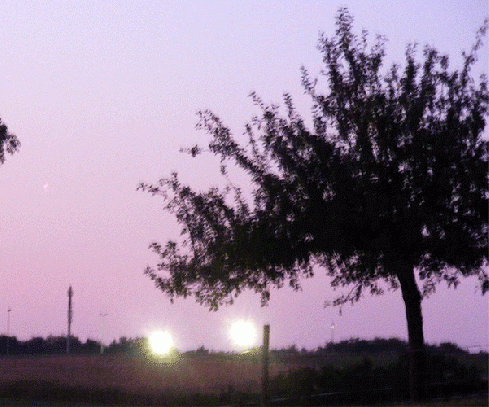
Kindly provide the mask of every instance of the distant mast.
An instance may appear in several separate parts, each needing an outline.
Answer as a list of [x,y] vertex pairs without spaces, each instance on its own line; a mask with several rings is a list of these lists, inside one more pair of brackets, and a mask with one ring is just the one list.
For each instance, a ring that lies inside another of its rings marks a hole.
[[73,291],[71,284],[69,287],[68,294],[69,301],[68,302],[68,320],[67,341],[67,346],[66,351],[68,355],[70,352],[70,345],[71,329],[71,325],[73,317],[72,303]]

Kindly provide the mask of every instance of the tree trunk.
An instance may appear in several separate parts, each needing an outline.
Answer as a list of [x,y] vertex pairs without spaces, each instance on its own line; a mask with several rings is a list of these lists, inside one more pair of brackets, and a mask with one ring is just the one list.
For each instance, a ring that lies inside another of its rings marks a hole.
[[413,268],[406,267],[399,271],[398,277],[401,287],[402,294],[405,304],[408,332],[410,368],[409,375],[410,393],[411,401],[415,402],[427,398],[426,385],[426,356],[424,343],[423,322],[421,304],[422,298],[415,279]]

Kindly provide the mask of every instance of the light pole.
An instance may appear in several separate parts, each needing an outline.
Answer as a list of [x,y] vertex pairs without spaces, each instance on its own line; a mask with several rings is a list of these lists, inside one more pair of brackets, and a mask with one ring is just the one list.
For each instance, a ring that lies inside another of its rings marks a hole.
[[71,326],[73,318],[72,302],[73,292],[72,286],[70,284],[69,288],[68,293],[69,302],[68,300],[68,311],[67,315],[68,319],[67,324],[68,325],[67,329],[67,333],[66,350],[67,355],[69,355],[70,351],[70,344],[71,330]]
[[101,331],[100,350],[100,354],[102,355],[104,351],[103,339],[103,335],[105,331],[104,321],[105,321],[104,317],[105,317],[109,314],[100,312],[100,316],[102,319]]

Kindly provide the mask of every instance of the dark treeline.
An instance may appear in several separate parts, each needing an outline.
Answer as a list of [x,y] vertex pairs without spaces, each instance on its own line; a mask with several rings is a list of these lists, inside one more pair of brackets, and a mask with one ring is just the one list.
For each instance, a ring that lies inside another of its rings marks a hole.
[[[2,335],[0,338],[0,355],[30,355],[53,354],[59,354],[66,353],[67,345],[67,338],[64,336],[48,336],[47,338],[39,337],[33,337],[29,340],[23,341],[18,340],[16,336],[8,336]],[[72,336],[70,339],[70,353],[83,354],[94,354],[100,351],[100,344],[96,341],[89,339],[84,343],[77,338]]]
[[[273,352],[288,354],[296,354],[323,355],[332,353],[365,354],[377,354],[394,353],[399,354],[407,352],[408,348],[408,343],[398,338],[376,338],[372,340],[368,340],[357,338],[353,338],[337,342],[330,342],[314,350],[298,349],[295,345]],[[438,345],[425,345],[429,353],[434,353],[465,354],[469,352],[450,342],[446,342]]]
[[[40,355],[63,354],[67,352],[67,340],[66,336],[49,336],[45,338],[41,337],[34,337],[25,341],[20,341],[14,336],[8,336],[2,335],[0,338],[0,355]],[[134,355],[140,354],[148,349],[147,338],[141,338],[129,339],[125,337],[121,337],[118,341],[114,341],[108,346],[103,345],[98,341],[88,339],[84,342],[80,341],[77,336],[70,336],[69,354],[82,355],[99,354],[103,351],[104,354],[109,354],[124,353]]]
[[[269,352],[277,361],[283,357],[308,356],[325,356],[333,354],[366,355],[374,355],[384,354],[401,355],[407,353],[408,345],[406,341],[396,338],[376,338],[372,340],[367,340],[356,338],[337,342],[331,342],[312,350],[306,349],[300,349],[295,345],[280,349],[273,349]],[[7,355],[62,354],[67,352],[66,336],[33,337],[25,341],[20,341],[14,336],[0,335],[0,355]],[[113,341],[108,345],[104,345],[97,341],[88,338],[84,343],[77,337],[73,335],[70,339],[70,354],[98,354],[102,351],[106,354],[115,354],[124,353],[135,356],[149,352],[148,339],[143,337],[131,338],[123,337]],[[430,354],[466,355],[470,353],[453,343],[442,343],[438,345],[426,345]],[[234,352],[225,352],[210,350],[202,346],[196,349],[184,353],[190,356],[199,356],[223,354],[230,354]]]

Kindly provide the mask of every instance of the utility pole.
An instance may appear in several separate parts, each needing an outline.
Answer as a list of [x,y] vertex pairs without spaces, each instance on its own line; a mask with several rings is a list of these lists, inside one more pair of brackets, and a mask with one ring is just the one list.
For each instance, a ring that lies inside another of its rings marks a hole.
[[73,291],[71,284],[69,287],[68,294],[69,301],[68,302],[68,320],[67,341],[67,346],[66,350],[68,356],[70,352],[70,345],[71,329],[71,325],[73,317],[72,303]]
[[100,354],[102,355],[104,352],[103,335],[105,331],[104,327],[104,323],[105,317],[109,314],[100,312],[100,317],[102,317],[102,326],[101,331],[100,348]]

